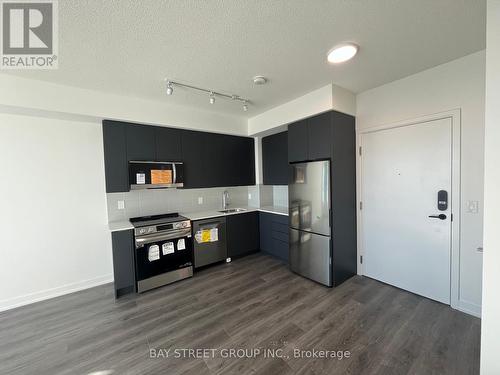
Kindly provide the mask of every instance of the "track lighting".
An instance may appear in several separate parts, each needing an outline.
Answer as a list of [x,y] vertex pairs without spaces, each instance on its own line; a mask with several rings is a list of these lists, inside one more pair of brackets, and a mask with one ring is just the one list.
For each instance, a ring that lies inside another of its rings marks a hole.
[[172,95],[173,93],[173,89],[172,85],[170,81],[167,81],[167,89],[166,91],[167,95]]
[[184,88],[192,90],[200,91],[209,94],[209,104],[215,104],[216,96],[220,98],[227,99],[231,101],[235,101],[238,102],[243,103],[243,111],[248,111],[248,106],[252,103],[247,99],[234,94],[228,94],[198,87],[191,85],[169,80],[170,79],[165,79],[167,87],[166,92],[169,96],[173,94],[173,90],[174,86],[178,86]]

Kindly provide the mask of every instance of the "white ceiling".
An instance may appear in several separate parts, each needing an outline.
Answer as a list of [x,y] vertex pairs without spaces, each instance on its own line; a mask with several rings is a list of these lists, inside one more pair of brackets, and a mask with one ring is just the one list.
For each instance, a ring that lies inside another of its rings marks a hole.
[[[213,0],[119,0],[59,0],[59,69],[55,71],[26,71],[5,73],[120,94],[170,102],[249,117],[332,82],[357,93],[409,75],[485,48],[485,0]],[[207,96],[178,90],[170,97],[166,97],[163,81],[165,77],[250,98],[254,104],[245,114],[239,104],[218,102],[211,106]],[[335,67],[326,63],[326,53],[332,46],[344,41],[353,41],[360,45],[360,51],[353,61]],[[253,86],[251,79],[256,74],[267,76],[271,82],[264,86]]]

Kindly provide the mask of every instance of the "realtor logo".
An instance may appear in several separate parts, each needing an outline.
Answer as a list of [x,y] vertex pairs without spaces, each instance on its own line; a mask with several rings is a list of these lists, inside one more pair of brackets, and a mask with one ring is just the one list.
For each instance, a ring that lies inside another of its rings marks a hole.
[[57,56],[58,50],[57,25],[57,2],[53,0],[41,0],[37,1],[31,0],[18,1],[10,0],[0,0],[2,26],[0,66],[3,69],[55,69],[59,66]]

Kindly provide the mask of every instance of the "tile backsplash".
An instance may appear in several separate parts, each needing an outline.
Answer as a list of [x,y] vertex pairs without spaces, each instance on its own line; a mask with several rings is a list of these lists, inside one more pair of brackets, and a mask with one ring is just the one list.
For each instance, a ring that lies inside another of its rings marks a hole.
[[[261,185],[236,187],[195,189],[138,190],[122,193],[107,193],[108,217],[109,222],[124,220],[133,217],[174,212],[191,212],[218,209],[222,207],[222,193],[227,190],[230,196],[230,207],[245,206],[257,207],[270,205],[283,206],[288,206],[288,190],[286,186],[277,187]],[[118,201],[124,201],[124,209],[118,209]],[[201,204],[198,202],[201,197]]]
[[[227,188],[185,189],[136,190],[123,193],[111,193],[107,194],[108,213],[108,221],[124,220],[133,217],[174,212],[189,212],[210,210],[222,207],[222,194],[226,189],[230,195],[230,206],[248,205],[248,187],[229,187]],[[121,210],[118,209],[118,201],[124,201],[126,207]],[[201,204],[199,204],[199,198],[201,198]]]
[[288,207],[288,186],[284,185],[275,185],[277,186],[273,186],[273,205],[278,206],[284,207]]
[[256,185],[248,187],[249,198],[248,202],[248,206],[257,207],[273,205],[273,187],[268,185]]

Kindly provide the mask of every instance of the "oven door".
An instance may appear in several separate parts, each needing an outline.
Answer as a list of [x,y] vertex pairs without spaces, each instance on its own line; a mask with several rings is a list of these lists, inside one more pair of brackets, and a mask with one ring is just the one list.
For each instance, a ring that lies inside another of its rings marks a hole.
[[[193,262],[192,238],[190,233],[180,237],[165,239],[161,239],[150,241],[146,241],[136,246],[136,276],[138,282],[166,273],[179,270],[188,267],[192,267]],[[158,237],[157,234],[154,238]]]

